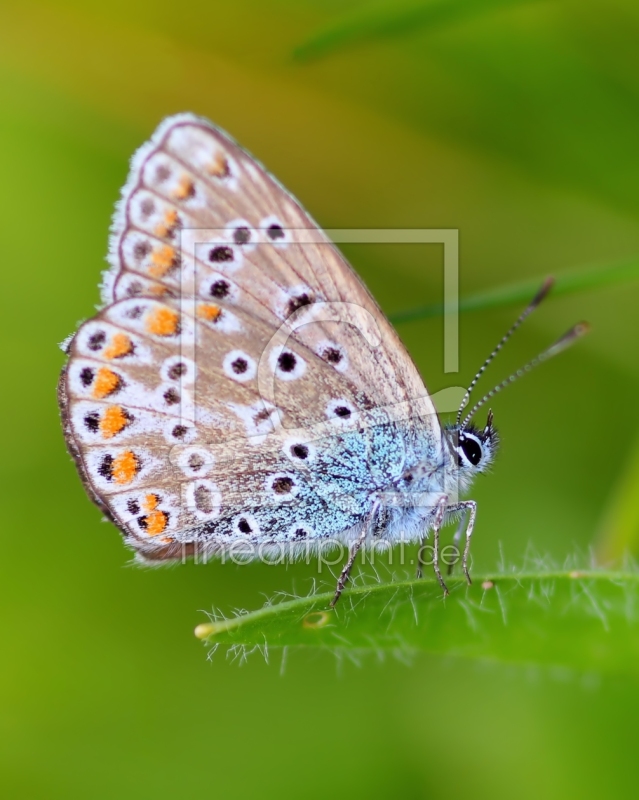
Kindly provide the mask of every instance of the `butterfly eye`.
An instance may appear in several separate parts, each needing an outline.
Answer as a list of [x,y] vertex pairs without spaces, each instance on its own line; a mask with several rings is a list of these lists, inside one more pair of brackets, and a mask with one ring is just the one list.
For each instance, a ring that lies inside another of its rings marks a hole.
[[466,436],[460,439],[460,447],[465,457],[470,464],[474,466],[477,466],[481,460],[483,455],[483,451],[481,446],[477,440]]

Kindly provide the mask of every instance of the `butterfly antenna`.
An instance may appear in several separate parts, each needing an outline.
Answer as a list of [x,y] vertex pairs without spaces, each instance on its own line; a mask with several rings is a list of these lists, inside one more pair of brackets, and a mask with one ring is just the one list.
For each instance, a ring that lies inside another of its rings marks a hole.
[[523,322],[541,303],[548,294],[555,281],[553,277],[548,277],[544,282],[536,295],[496,346],[478,371],[467,389],[458,411],[456,421],[457,426],[460,421],[463,409],[467,403],[474,387],[481,376],[488,366],[506,343]]
[[504,388],[517,380],[540,364],[555,356],[573,344],[590,330],[590,326],[585,322],[580,322],[574,326],[552,345],[495,387],[478,401],[467,415],[461,425],[460,430],[464,430],[476,412],[490,399]]

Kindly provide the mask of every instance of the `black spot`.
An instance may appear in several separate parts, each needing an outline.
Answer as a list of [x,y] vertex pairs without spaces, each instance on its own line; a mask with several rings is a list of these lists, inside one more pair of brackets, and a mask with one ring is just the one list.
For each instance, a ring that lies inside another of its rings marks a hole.
[[84,417],[84,423],[87,429],[92,432],[97,432],[99,428],[99,412],[91,412]]
[[194,495],[195,506],[198,510],[204,513],[211,513],[214,509],[210,490],[205,486],[200,485],[195,488]]
[[210,295],[218,299],[222,299],[228,296],[230,288],[230,284],[226,281],[222,280],[218,280],[213,283],[210,288]]
[[113,465],[114,459],[112,455],[106,454],[102,459],[98,468],[98,473],[108,481],[111,481],[113,476]]
[[352,412],[348,407],[344,406],[339,406],[334,409],[335,415],[341,418],[349,418]]
[[134,257],[137,261],[141,261],[144,258],[151,252],[152,248],[151,244],[147,241],[139,241],[134,245],[133,252]]
[[139,319],[145,311],[145,308],[141,306],[134,306],[126,311],[126,317],[130,319]]
[[250,231],[246,226],[242,226],[235,229],[233,236],[235,243],[239,245],[247,244],[250,240]]
[[170,388],[164,393],[163,397],[165,401],[168,405],[173,405],[180,402],[180,395],[174,388]]
[[129,499],[127,502],[127,508],[130,514],[134,516],[138,515],[140,512],[140,507],[137,501],[133,499]]
[[147,217],[154,213],[155,209],[155,204],[151,198],[145,198],[142,202],[140,207],[142,215],[145,217]]
[[293,479],[287,476],[283,476],[275,478],[272,484],[272,488],[276,494],[286,494],[290,493],[294,485]]
[[209,260],[216,263],[231,262],[234,260],[234,256],[232,248],[228,246],[218,246],[211,249],[209,253]]
[[295,311],[304,306],[309,305],[313,302],[312,298],[306,293],[304,293],[290,299],[287,308],[287,316],[289,316],[295,312]]
[[294,533],[294,537],[295,539],[299,539],[303,538],[307,536],[307,532],[306,530],[302,528],[297,528]]
[[253,420],[256,425],[262,422],[269,420],[272,412],[265,408],[255,414]]
[[201,454],[197,453],[192,453],[188,459],[188,464],[189,468],[196,472],[200,470],[204,465],[205,461]]
[[168,371],[168,377],[173,380],[176,380],[183,375],[187,373],[188,369],[187,365],[181,362],[179,362],[172,365],[171,366]]
[[231,367],[234,373],[239,375],[245,373],[248,368],[248,364],[247,360],[241,357],[239,357],[232,362]]
[[88,344],[88,348],[93,351],[97,351],[101,349],[104,344],[106,340],[106,335],[104,331],[98,331],[89,337]]
[[156,180],[158,183],[162,183],[170,177],[171,173],[170,169],[164,165],[159,165],[156,169]]
[[271,224],[267,230],[267,234],[272,241],[283,239],[285,235],[281,225],[277,224]]
[[297,361],[296,357],[292,352],[284,351],[278,358],[278,367],[284,372],[288,373],[292,372],[295,368]]
[[241,533],[248,534],[252,532],[252,529],[247,519],[245,518],[241,518],[238,523],[238,528]]
[[126,295],[129,297],[135,297],[142,295],[143,287],[141,283],[137,281],[134,281],[129,284],[126,291]]
[[80,379],[83,386],[86,387],[90,386],[94,378],[94,370],[88,367],[86,367],[81,370],[80,375]]
[[295,444],[290,448],[292,455],[302,460],[307,460],[309,453],[309,449],[306,445],[302,444]]
[[186,426],[178,424],[173,428],[171,433],[174,438],[183,439],[189,429]]
[[323,359],[332,364],[336,364],[340,363],[343,357],[342,353],[336,348],[328,347],[323,351],[322,356]]

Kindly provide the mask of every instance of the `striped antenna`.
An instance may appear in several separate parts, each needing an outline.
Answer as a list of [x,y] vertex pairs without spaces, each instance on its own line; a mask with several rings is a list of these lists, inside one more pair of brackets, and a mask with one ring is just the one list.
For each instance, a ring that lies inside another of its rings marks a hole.
[[558,354],[573,344],[580,338],[588,332],[590,328],[589,324],[585,322],[580,322],[574,326],[552,345],[491,390],[479,401],[474,406],[465,418],[460,427],[460,431],[463,431],[474,415],[487,401],[504,388],[517,380],[540,364]]
[[456,426],[460,421],[463,409],[466,405],[473,389],[479,379],[487,367],[514,333],[528,316],[537,308],[548,294],[555,281],[553,277],[548,277],[544,282],[536,295],[496,346],[476,374],[466,391],[458,411],[456,419]]

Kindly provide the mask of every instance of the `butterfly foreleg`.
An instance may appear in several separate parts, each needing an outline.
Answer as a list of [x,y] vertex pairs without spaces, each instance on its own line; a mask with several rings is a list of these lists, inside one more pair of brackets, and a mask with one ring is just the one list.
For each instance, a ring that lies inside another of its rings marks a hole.
[[330,604],[330,608],[334,608],[340,597],[349,579],[351,570],[357,555],[370,531],[373,528],[380,503],[376,502],[367,518],[357,539],[351,546],[348,559],[339,576],[334,596]]

